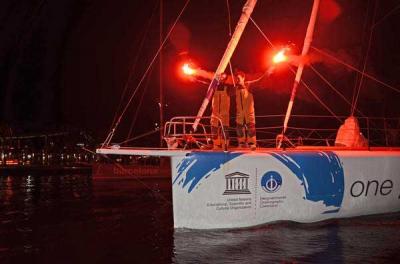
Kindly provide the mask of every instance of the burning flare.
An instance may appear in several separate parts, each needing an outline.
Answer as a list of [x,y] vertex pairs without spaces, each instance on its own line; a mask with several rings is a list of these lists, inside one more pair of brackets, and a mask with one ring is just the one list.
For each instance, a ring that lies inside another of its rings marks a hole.
[[287,56],[285,54],[286,49],[283,49],[277,53],[273,58],[272,60],[274,64],[277,64],[282,62],[287,61]]
[[182,68],[183,73],[186,75],[194,75],[196,72],[196,70],[191,68],[189,64],[187,63],[185,63]]

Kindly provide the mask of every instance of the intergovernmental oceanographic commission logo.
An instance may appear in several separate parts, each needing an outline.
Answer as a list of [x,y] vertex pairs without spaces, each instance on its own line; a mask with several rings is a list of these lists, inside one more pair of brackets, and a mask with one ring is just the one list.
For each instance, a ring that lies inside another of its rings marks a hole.
[[262,176],[261,181],[261,185],[263,190],[269,193],[273,193],[279,190],[282,185],[282,178],[280,174],[278,172],[274,171],[269,171]]
[[228,195],[247,194],[251,194],[251,193],[249,189],[249,175],[244,173],[239,172],[235,172],[227,175],[225,175],[226,187],[224,192],[223,195]]

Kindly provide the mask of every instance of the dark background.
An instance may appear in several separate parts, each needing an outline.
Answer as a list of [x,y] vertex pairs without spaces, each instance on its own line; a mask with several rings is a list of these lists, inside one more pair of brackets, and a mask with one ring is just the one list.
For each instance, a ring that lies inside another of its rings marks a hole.
[[[90,131],[99,141],[103,140],[109,131],[115,114],[125,105],[159,46],[160,24],[160,0],[137,1],[123,0],[64,0],[48,1],[2,0],[0,4],[0,122],[3,127],[12,127],[15,134],[46,132],[76,128]],[[400,9],[392,10],[400,4],[399,0],[337,0],[322,0],[313,45],[331,53],[362,70],[371,27],[373,31],[366,72],[395,87],[400,87],[399,17]],[[178,73],[180,63],[189,58],[202,68],[215,70],[229,40],[229,29],[227,0],[192,0],[162,51],[162,80],[165,93],[166,119],[176,115],[195,115],[205,94],[207,85],[185,81]],[[301,49],[312,5],[312,0],[259,0],[252,16],[270,39],[278,46],[291,42]],[[159,122],[159,64],[157,60],[148,78],[144,81],[117,130],[116,140],[125,139],[133,121],[137,119],[130,136],[135,136],[153,129]],[[281,69],[270,79],[263,81],[256,92],[256,114],[285,114],[294,76],[286,69]],[[261,72],[265,69],[266,53],[272,49],[250,21],[232,59],[233,65],[247,72]],[[357,106],[362,113],[369,116],[399,116],[400,94],[365,78]],[[314,61],[314,66],[351,101],[359,75],[319,55],[311,49],[310,54]],[[303,78],[329,107],[338,115],[350,115],[350,107],[313,73],[307,68]],[[293,112],[299,114],[329,114],[304,88],[300,87]],[[163,31],[164,37],[186,1],[181,0],[163,1]],[[231,21],[234,28],[244,2],[230,0]]]

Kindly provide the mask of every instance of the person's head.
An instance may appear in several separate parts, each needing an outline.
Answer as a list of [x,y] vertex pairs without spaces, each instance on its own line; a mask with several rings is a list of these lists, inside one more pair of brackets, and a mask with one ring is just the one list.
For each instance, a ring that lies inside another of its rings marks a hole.
[[239,78],[239,76],[244,79],[245,77],[245,73],[239,69],[237,67],[235,70],[235,76]]
[[225,81],[227,78],[227,74],[226,73],[222,73],[220,76],[220,81]]
[[244,85],[245,75],[246,74],[242,71],[238,69],[235,69],[235,76],[238,84],[243,85]]

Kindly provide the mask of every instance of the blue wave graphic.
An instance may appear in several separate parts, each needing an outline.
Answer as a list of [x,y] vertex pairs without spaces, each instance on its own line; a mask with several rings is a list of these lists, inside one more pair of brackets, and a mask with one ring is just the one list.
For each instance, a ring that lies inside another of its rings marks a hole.
[[[212,172],[217,170],[223,166],[227,162],[243,154],[244,153],[206,152],[191,152],[178,164],[177,176],[173,182],[174,185],[177,181],[179,185],[183,184],[181,188],[185,188],[189,183],[188,193],[192,192],[192,191],[199,183],[202,179],[208,177]],[[181,177],[184,173],[187,168],[186,177],[181,179]]]
[[335,213],[339,211],[342,204],[344,193],[344,173],[342,165],[338,156],[334,153],[330,151],[319,151],[317,152],[280,153],[272,153],[270,154],[281,162],[293,172],[302,183],[305,189],[305,199],[316,202],[321,201],[327,206],[334,206],[338,208],[336,209],[326,211],[323,213]]

